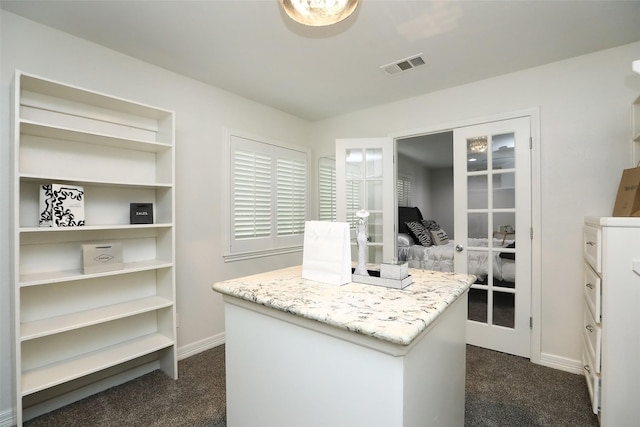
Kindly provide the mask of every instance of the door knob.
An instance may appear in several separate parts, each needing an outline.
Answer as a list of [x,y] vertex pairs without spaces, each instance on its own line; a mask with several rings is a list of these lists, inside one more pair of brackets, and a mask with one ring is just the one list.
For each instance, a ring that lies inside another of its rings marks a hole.
[[455,246],[455,250],[458,252],[462,252],[464,248],[461,244],[459,244]]

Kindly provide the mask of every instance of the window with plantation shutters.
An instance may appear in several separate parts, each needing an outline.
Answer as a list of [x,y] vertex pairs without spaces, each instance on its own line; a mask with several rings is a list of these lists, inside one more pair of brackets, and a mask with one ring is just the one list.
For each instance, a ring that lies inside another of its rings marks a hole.
[[306,216],[306,159],[302,158],[293,159],[290,150],[282,149],[278,149],[279,156],[276,160],[276,187],[277,191],[276,210],[277,237],[300,235],[304,232],[304,228]]
[[396,181],[396,189],[398,205],[402,207],[407,207],[412,206],[411,195],[411,182],[408,178],[399,176]]
[[307,153],[303,150],[298,150],[235,135],[230,135],[229,142],[230,187],[229,192],[229,217],[230,221],[228,254],[230,259],[236,254],[243,254],[240,258],[293,250],[298,250],[302,244],[307,211]]
[[321,158],[319,161],[319,178],[318,182],[319,194],[319,221],[336,221],[336,168],[334,159],[326,158]]
[[272,160],[270,155],[253,151],[239,149],[233,153],[233,165],[234,169],[233,176],[234,181],[233,210],[233,230],[235,239],[248,239],[268,237],[271,233],[271,220],[272,190],[271,186],[272,176]]

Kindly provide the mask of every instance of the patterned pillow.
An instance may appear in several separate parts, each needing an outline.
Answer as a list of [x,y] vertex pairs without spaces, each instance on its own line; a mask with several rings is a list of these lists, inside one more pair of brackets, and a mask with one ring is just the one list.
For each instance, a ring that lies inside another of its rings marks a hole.
[[449,239],[447,234],[443,229],[440,229],[436,230],[431,230],[430,233],[432,237],[433,243],[438,246],[441,245],[445,245],[449,243]]
[[438,230],[441,228],[435,220],[423,220],[425,219],[421,220],[421,221],[425,228],[430,231],[434,230]]
[[405,223],[407,227],[409,233],[416,243],[425,246],[432,246],[433,242],[431,236],[429,232],[423,225],[420,221],[411,221]]

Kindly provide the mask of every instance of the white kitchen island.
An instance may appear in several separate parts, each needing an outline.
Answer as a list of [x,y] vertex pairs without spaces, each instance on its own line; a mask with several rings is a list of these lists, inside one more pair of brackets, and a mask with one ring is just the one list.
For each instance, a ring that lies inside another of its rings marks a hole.
[[468,288],[475,280],[475,276],[410,269],[414,283],[402,290],[355,283],[338,286],[302,279],[301,266],[215,283],[212,289],[223,294],[225,303],[227,427],[276,427],[439,426],[452,427],[464,425],[465,398],[465,333]]

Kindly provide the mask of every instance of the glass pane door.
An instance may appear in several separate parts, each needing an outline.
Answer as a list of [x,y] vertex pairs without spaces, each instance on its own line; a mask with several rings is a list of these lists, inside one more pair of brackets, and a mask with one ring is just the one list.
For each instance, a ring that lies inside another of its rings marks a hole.
[[[468,271],[477,274],[478,278],[470,293],[468,315],[470,320],[514,328],[516,278],[503,277],[501,268],[511,256],[515,264],[515,188],[513,184],[515,136],[513,132],[499,135],[483,135],[467,138],[468,237],[467,241],[468,259]],[[510,248],[505,252],[502,248]]]
[[393,174],[393,140],[388,138],[374,138],[372,139],[344,139],[336,141],[336,175],[337,215],[338,221],[345,221],[350,224],[352,241],[352,260],[357,261],[357,248],[355,244],[355,228],[358,219],[355,215],[358,211],[363,209],[369,212],[368,223],[368,263],[379,264],[386,260],[394,259],[393,228],[395,199],[393,190],[395,181]]
[[462,249],[456,256],[456,271],[462,271],[475,275],[477,279],[469,293],[468,320],[468,342],[485,347],[529,357],[530,277],[530,201],[529,130],[528,119],[514,119],[454,130],[454,166],[456,201],[455,228],[456,242]]

